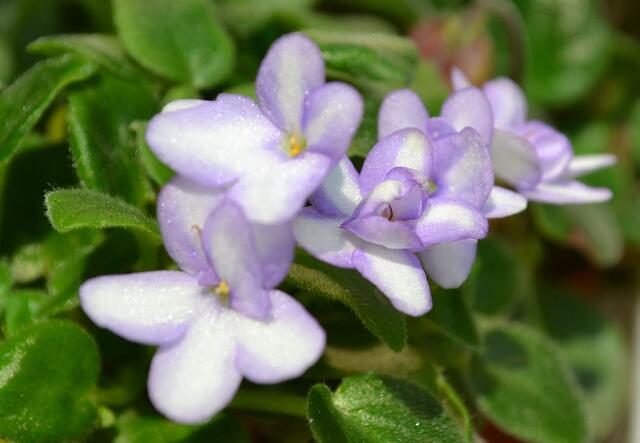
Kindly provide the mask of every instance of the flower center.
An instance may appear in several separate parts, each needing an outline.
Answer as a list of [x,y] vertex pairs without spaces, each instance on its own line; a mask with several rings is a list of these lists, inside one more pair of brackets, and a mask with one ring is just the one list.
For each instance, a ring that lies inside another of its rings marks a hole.
[[306,143],[305,138],[295,133],[291,133],[289,137],[288,142],[289,146],[288,147],[288,152],[291,157],[295,157],[299,155],[306,147]]
[[391,206],[392,205],[387,204],[382,211],[380,215],[390,221],[392,221],[394,216],[393,210]]
[[221,280],[219,284],[211,288],[211,292],[215,295],[219,297],[225,305],[228,301],[230,293],[230,289],[226,281],[225,280]]

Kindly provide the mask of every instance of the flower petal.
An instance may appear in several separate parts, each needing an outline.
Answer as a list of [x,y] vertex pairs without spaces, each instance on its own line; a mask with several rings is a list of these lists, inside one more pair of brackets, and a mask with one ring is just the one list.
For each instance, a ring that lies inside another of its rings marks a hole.
[[396,309],[408,315],[419,316],[429,311],[432,305],[430,292],[425,273],[419,261],[414,253],[404,250],[394,250],[368,243],[362,249],[353,254],[353,263],[360,273],[380,289],[390,300]]
[[232,187],[229,191],[229,196],[241,206],[245,214],[253,223],[276,224],[292,220],[304,205],[310,195],[319,187],[332,165],[332,160],[324,155],[307,151],[296,157],[270,164],[265,164],[262,169],[245,178]]
[[344,218],[326,216],[321,214],[313,208],[303,208],[300,214],[293,222],[293,228],[294,236],[299,245],[315,257],[332,265],[345,268],[352,268],[352,255],[358,249],[359,240],[340,226],[344,222]]
[[162,108],[162,112],[165,112],[181,110],[192,108],[199,105],[208,103],[208,101],[199,99],[179,99],[168,103]]
[[316,320],[294,298],[283,292],[274,290],[269,293],[272,308],[269,320],[265,321],[252,320],[235,314],[238,345],[236,361],[238,367],[246,378],[255,383],[277,383],[300,376],[321,357],[325,344],[325,333]]
[[264,279],[253,236],[252,230],[241,209],[231,201],[225,200],[214,209],[206,220],[202,233],[202,240],[205,253],[211,265],[222,281],[226,282],[230,290],[230,303],[233,308],[251,317],[264,318],[268,316],[269,306],[268,294],[263,285]]
[[564,176],[567,168],[573,157],[573,149],[569,140],[566,136],[547,124],[537,121],[529,121],[517,128],[517,133],[526,138],[535,149],[541,169],[543,181],[552,180]]
[[318,47],[307,37],[299,33],[293,33],[281,37],[273,43],[262,62],[256,80],[256,91],[262,111],[276,126],[288,132],[300,133],[304,104],[308,93],[313,89],[323,84],[325,80],[323,57]]
[[480,89],[473,87],[468,87],[454,92],[449,96],[443,105],[441,112],[441,117],[450,122],[456,131],[460,131],[466,127],[470,127],[479,132],[485,142],[488,144],[492,141],[493,125],[493,121],[491,107],[485,95]]
[[487,218],[501,218],[516,214],[525,210],[527,206],[527,200],[522,195],[502,187],[494,186],[488,199],[483,208],[483,212]]
[[454,66],[451,72],[451,82],[454,90],[457,90],[473,86],[469,79],[468,79],[463,71],[459,68]]
[[530,200],[544,203],[557,204],[578,204],[599,203],[607,201],[612,198],[612,194],[610,190],[606,188],[601,188],[591,187],[577,181],[567,180],[565,181],[545,182],[541,183],[533,189],[518,191],[523,195]]
[[323,214],[336,216],[340,215],[347,216],[353,212],[362,199],[362,195],[359,184],[359,175],[351,161],[348,157],[344,157],[338,164],[331,169],[319,188],[314,193],[310,198],[312,205]]
[[487,82],[483,87],[484,92],[491,105],[491,109],[493,114],[494,127],[501,129],[512,129],[524,123],[527,116],[527,100],[521,88],[514,82],[508,78],[502,77]]
[[431,278],[442,287],[449,289],[459,287],[467,278],[470,272],[476,256],[477,240],[463,240],[455,242],[437,244],[423,251],[418,254],[428,275]]
[[541,179],[542,173],[536,152],[534,148],[525,138],[511,132],[496,130],[494,133],[493,141],[491,145],[491,153],[493,169],[496,177],[501,179],[514,186],[521,188],[527,188],[535,186]]
[[158,196],[157,207],[158,220],[165,247],[172,259],[186,272],[194,276],[202,276],[212,271],[203,252],[200,234],[209,213],[222,201],[224,195],[221,191],[200,185],[181,176],[176,176],[162,188]]
[[345,155],[353,137],[361,122],[363,111],[363,103],[362,98],[356,89],[344,83],[332,82],[321,86],[310,92],[306,102],[303,119],[303,133],[309,151],[321,153],[330,157],[335,161],[340,159]]
[[378,116],[378,141],[401,129],[414,128],[426,133],[426,124],[429,117],[428,113],[421,99],[412,91],[408,89],[401,89],[392,92],[386,95],[380,108]]
[[235,331],[221,315],[217,316],[212,302],[192,324],[182,340],[172,345],[159,348],[152,361],[148,381],[148,390],[151,401],[158,410],[172,420],[183,423],[199,423],[204,422],[226,407],[236,393],[242,379],[241,375],[235,364],[236,348]]
[[427,206],[421,217],[416,223],[415,231],[422,241],[426,248],[438,243],[451,242],[468,239],[480,239],[486,236],[488,229],[487,218],[478,210],[463,202],[438,197],[434,197],[427,202]]
[[567,169],[564,174],[565,177],[576,177],[588,174],[602,168],[614,165],[617,161],[616,156],[609,154],[596,154],[592,155],[583,155],[574,157],[569,164]]
[[432,148],[431,143],[424,133],[416,129],[403,129],[392,134],[376,143],[367,156],[361,170],[360,183],[363,194],[369,193],[375,186],[384,181],[387,173],[392,169],[398,167],[404,167],[416,170],[428,178],[432,163]]
[[196,310],[197,301],[202,289],[194,278],[184,273],[175,271],[158,271],[125,275],[103,276],[88,280],[80,287],[79,294],[82,310],[98,325],[108,329],[129,340],[145,344],[154,345],[170,343],[180,338]]
[[342,227],[364,240],[391,249],[411,249],[420,248],[422,244],[420,239],[416,234],[411,226],[405,222],[399,221],[391,221],[384,217],[375,215],[352,219],[344,223]]
[[491,159],[489,149],[478,132],[471,128],[466,128],[461,131],[439,139],[435,143],[433,176],[437,186],[437,195],[466,202],[480,209],[485,203],[492,189],[494,180]]
[[281,223],[283,224],[272,225],[252,224],[251,227],[256,249],[257,256],[262,268],[262,274],[264,279],[263,286],[266,288],[272,288],[278,285],[285,277],[293,260],[295,244],[293,235],[291,222]]
[[217,100],[186,108],[166,111],[157,115],[150,121],[146,134],[147,142],[158,158],[182,175],[206,185],[220,186],[229,184],[247,175],[264,168],[281,158],[284,154],[278,150],[284,136],[260,111],[256,104],[249,98],[238,95],[222,94]]

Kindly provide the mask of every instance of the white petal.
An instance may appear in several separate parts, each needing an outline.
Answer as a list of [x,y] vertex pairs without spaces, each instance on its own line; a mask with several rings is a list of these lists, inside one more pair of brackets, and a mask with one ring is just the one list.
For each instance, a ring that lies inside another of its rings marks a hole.
[[212,302],[193,323],[181,341],[172,345],[160,348],[153,359],[148,380],[149,397],[156,408],[172,420],[183,423],[199,423],[204,422],[226,407],[232,399],[240,384],[242,377],[235,363],[236,349],[235,331],[223,316],[217,316]]
[[196,280],[185,273],[173,271],[159,271],[124,275],[104,276],[90,279],[81,286],[79,292],[80,302],[83,310],[97,325],[104,327],[129,340],[145,344],[156,345],[172,342],[181,337],[195,312],[198,298],[202,291]]
[[414,128],[426,133],[426,124],[429,117],[428,113],[421,99],[412,91],[408,89],[401,89],[390,93],[385,97],[379,111],[378,118],[378,139],[380,140],[399,130],[411,128]]
[[335,266],[349,268],[353,267],[352,262],[352,255],[357,250],[359,242],[352,234],[339,227],[346,219],[322,215],[312,208],[305,208],[294,221],[293,226],[294,236],[299,245],[315,257]]
[[596,154],[594,155],[583,155],[574,157],[569,164],[568,168],[565,172],[565,177],[578,177],[615,164],[617,162],[617,158],[613,155],[607,154]]
[[430,292],[426,277],[421,265],[415,254],[405,250],[392,250],[366,242],[364,249],[355,252],[353,258],[353,263],[361,274],[379,288],[390,300],[396,309],[408,315],[419,316],[430,310],[432,305]]
[[273,289],[270,293],[271,307],[271,318],[266,321],[259,321],[236,315],[236,328],[239,347],[236,362],[245,377],[255,383],[277,383],[300,376],[312,365],[316,362],[323,352],[325,343],[325,333],[316,320],[297,301],[287,294]]
[[516,187],[533,187],[541,180],[542,174],[541,167],[535,149],[525,138],[507,131],[495,130],[493,137],[493,141],[491,145],[492,162],[494,170],[495,176]]
[[516,214],[525,210],[527,206],[527,201],[525,197],[515,192],[495,185],[492,189],[489,197],[483,208],[483,212],[487,218],[501,218]]
[[530,200],[544,203],[557,204],[577,204],[600,203],[610,200],[612,196],[610,189],[591,187],[577,181],[557,181],[555,182],[544,182],[532,189],[528,190],[521,190],[520,193]]
[[359,184],[359,175],[349,158],[347,156],[332,168],[320,186],[310,198],[312,205],[322,213],[326,215],[341,215],[346,216],[351,214],[355,209],[362,199],[362,195]]
[[423,264],[428,275],[437,283],[444,288],[457,288],[466,280],[470,272],[476,256],[477,240],[463,240],[458,242],[444,243],[433,246],[423,251],[418,254]]

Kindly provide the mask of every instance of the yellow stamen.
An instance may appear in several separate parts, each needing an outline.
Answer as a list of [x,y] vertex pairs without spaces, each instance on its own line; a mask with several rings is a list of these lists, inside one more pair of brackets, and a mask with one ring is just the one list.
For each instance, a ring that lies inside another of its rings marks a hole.
[[292,133],[289,138],[289,152],[291,157],[295,157],[301,153],[305,147],[305,142],[303,138],[298,136],[294,133]]
[[213,292],[217,295],[221,296],[222,297],[228,297],[230,293],[230,289],[226,281],[222,280],[218,285],[213,288]]

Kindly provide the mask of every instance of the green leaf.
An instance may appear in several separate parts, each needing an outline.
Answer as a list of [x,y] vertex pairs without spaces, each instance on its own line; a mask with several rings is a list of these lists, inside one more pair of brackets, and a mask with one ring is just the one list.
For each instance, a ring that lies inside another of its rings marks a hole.
[[311,29],[304,32],[317,43],[321,50],[325,60],[327,75],[331,77],[351,83],[380,99],[391,90],[407,86],[413,77],[417,61],[417,50],[412,41],[407,38],[385,33],[366,33],[358,32],[315,30]]
[[147,144],[145,138],[147,123],[143,122],[135,122],[132,127],[136,133],[138,151],[140,156],[140,161],[147,174],[157,185],[162,186],[168,182],[175,174],[173,170],[172,170],[158,159]]
[[67,321],[53,321],[31,327],[0,345],[0,431],[0,435],[12,441],[41,443],[82,440],[97,424],[96,408],[87,398],[88,391],[95,385],[98,374],[98,353],[92,338],[76,325]]
[[484,333],[484,348],[481,355],[474,359],[471,369],[471,382],[476,393],[479,408],[488,418],[504,431],[516,437],[534,443],[583,443],[587,437],[587,426],[576,384],[570,370],[554,345],[544,336],[522,325],[511,324],[489,327]]
[[192,426],[175,423],[158,416],[138,416],[131,412],[123,414],[119,419],[116,425],[118,433],[113,443],[145,443],[149,442],[160,443],[171,443],[175,442],[186,443],[204,443],[214,441],[229,443],[250,443],[250,438],[248,433],[237,420],[225,414],[219,414],[210,422],[204,425]]
[[444,409],[432,396],[415,385],[405,381],[372,374],[367,374],[346,378],[333,395],[325,385],[319,384],[312,388],[308,396],[308,414],[311,428],[314,436],[319,443],[369,443],[406,442],[443,443],[464,442],[456,426]]
[[159,108],[158,102],[142,84],[104,73],[93,82],[89,82],[69,96],[68,120],[71,150],[79,179],[85,187],[117,195],[129,202],[137,205],[154,199],[154,194],[137,155],[135,134],[129,127],[135,121],[149,119]]
[[570,0],[515,0],[514,2],[522,14],[528,38],[528,50],[526,68],[526,89],[531,99],[550,104],[564,104],[574,101],[587,93],[606,69],[609,39],[607,26],[599,2],[588,0],[577,2]]
[[621,228],[616,220],[611,204],[578,205],[556,206],[535,204],[531,206],[537,227],[547,237],[561,244],[565,244],[581,251],[597,265],[603,267],[610,267],[615,265],[621,260],[624,248],[624,240]]
[[606,436],[624,415],[624,408],[628,390],[628,373],[629,363],[626,345],[619,329],[613,322],[603,317],[601,313],[578,298],[558,289],[546,289],[539,294],[539,307],[544,328],[551,337],[558,343],[575,374],[584,397],[588,421],[592,432],[598,440]]
[[425,315],[425,319],[433,324],[438,329],[453,338],[471,347],[476,347],[479,342],[477,330],[469,309],[459,290],[446,290],[442,289],[433,292],[433,307],[431,311]]
[[67,34],[41,37],[29,44],[28,50],[33,53],[48,56],[53,56],[71,53],[94,63],[116,75],[131,79],[138,79],[146,74],[128,60],[119,40],[114,36],[99,34]]
[[119,35],[127,51],[141,64],[153,72],[179,82],[189,82],[199,88],[211,87],[224,80],[231,71],[235,54],[233,42],[218,20],[213,9],[213,3],[202,0],[182,0],[178,2],[171,0],[158,0],[151,2],[144,0],[114,0],[114,16]]
[[159,229],[156,222],[138,209],[117,198],[96,191],[83,189],[63,189],[47,193],[45,197],[45,203],[47,210],[47,215],[53,227],[60,232],[68,232],[76,229],[91,228],[95,229],[116,228],[126,228],[135,229],[146,233],[160,240]]
[[42,115],[56,97],[68,84],[88,78],[94,71],[94,67],[91,63],[75,57],[63,56],[63,57],[47,60],[36,64],[7,88],[3,90],[0,96],[0,161],[7,160],[18,147],[22,139],[33,126],[38,122]]
[[325,297],[341,302],[350,308],[370,332],[392,349],[398,351],[406,345],[406,327],[403,315],[396,310],[382,293],[355,271],[337,268],[321,262],[305,254],[298,254],[291,268],[287,278],[287,282],[313,295]]
[[470,304],[474,311],[493,316],[504,314],[512,307],[520,291],[517,262],[515,257],[506,244],[495,238],[488,238],[478,242],[477,259],[472,274],[463,287],[464,294],[470,300]]
[[40,305],[47,300],[47,293],[37,290],[20,290],[11,292],[0,298],[0,311],[3,311],[3,325],[2,330],[5,336],[9,337],[16,334],[19,330],[33,323],[37,317],[37,311]]

